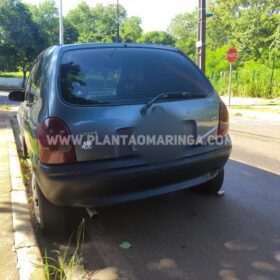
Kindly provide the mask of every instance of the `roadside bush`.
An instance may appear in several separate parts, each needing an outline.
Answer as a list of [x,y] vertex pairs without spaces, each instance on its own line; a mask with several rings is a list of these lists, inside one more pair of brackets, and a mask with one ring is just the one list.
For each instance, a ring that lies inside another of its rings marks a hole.
[[[4,77],[15,78],[23,78],[23,73],[21,72],[0,72],[0,77]],[[29,72],[26,74],[29,75]]]
[[[269,66],[253,61],[249,61],[244,64],[244,66],[234,67],[232,78],[232,94],[235,96],[241,96],[256,97],[271,98],[280,97],[280,69],[275,69],[272,77],[272,67],[270,64]],[[221,71],[218,73],[208,71],[208,76],[219,94],[222,95],[226,95],[228,92],[229,70],[225,71]]]

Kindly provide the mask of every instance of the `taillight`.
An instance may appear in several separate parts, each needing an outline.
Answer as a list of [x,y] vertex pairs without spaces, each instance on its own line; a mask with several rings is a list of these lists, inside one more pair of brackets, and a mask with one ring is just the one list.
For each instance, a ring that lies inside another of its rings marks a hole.
[[225,104],[221,101],[220,105],[219,116],[218,136],[222,136],[223,137],[227,135],[228,135],[229,125],[229,116],[227,108]]
[[40,124],[38,131],[38,142],[39,158],[42,163],[51,164],[71,163],[76,161],[76,156],[74,146],[72,141],[70,132],[68,128],[63,121],[57,118],[49,118]]

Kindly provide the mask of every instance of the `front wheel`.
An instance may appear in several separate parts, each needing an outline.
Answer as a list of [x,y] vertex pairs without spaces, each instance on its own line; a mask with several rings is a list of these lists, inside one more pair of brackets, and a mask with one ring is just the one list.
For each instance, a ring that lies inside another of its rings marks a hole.
[[217,195],[220,190],[221,190],[224,180],[224,168],[221,168],[218,173],[214,178],[207,182],[197,187],[198,192],[203,194],[212,195]]
[[59,233],[63,231],[65,226],[65,208],[57,206],[53,204],[46,199],[39,186],[36,180],[35,176],[33,171],[32,176],[32,190],[33,202],[34,212],[36,220],[40,227],[43,233],[48,234],[54,234]]

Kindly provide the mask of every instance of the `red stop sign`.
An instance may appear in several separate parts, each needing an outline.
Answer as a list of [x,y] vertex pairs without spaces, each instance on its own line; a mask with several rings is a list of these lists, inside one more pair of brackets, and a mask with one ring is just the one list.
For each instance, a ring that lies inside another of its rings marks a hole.
[[230,48],[227,53],[226,56],[227,60],[231,63],[235,62],[236,61],[238,57],[238,53],[237,49],[233,48]]

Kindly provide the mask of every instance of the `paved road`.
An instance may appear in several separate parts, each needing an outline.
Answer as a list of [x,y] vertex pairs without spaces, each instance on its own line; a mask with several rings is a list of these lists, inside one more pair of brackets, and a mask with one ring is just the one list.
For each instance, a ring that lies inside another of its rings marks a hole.
[[7,77],[0,77],[0,88],[21,88],[22,86],[23,78]]
[[18,106],[19,103],[17,102],[12,102],[8,100],[8,92],[4,91],[0,91],[0,105],[3,104],[5,105]]
[[231,135],[233,142],[233,150],[231,158],[238,161],[280,175],[280,122],[266,121],[242,118],[235,118],[231,120]]
[[[86,244],[85,256],[87,263],[87,268],[92,271],[99,268],[116,268],[120,279],[167,279],[210,279],[235,280],[239,279],[256,280],[263,280],[280,279],[280,178],[276,173],[280,174],[280,139],[279,135],[280,123],[245,119],[233,119],[231,134],[234,144],[232,156],[226,167],[226,174],[224,186],[227,195],[221,198],[200,196],[189,191],[176,193],[155,199],[106,208],[98,210],[100,215],[94,222],[89,220],[87,231],[89,238]],[[133,247],[128,250],[122,250],[117,246],[124,241],[130,241]]]
[[[99,218],[88,225],[87,231],[91,238],[86,244],[86,252],[85,256],[88,269],[92,270],[105,267],[116,267],[121,275],[120,279],[212,279],[232,280],[237,279],[280,279],[280,215],[279,206],[280,196],[279,192],[280,182],[279,176],[232,160],[227,164],[225,185],[226,195],[221,198],[200,196],[190,192],[182,192],[146,201],[101,209]],[[132,242],[133,248],[126,251],[118,248],[118,244],[124,241]]]
[[[111,274],[118,273],[118,279],[164,280],[176,279],[189,280],[214,280],[218,279],[225,280],[276,280],[280,279],[280,185],[279,168],[279,137],[280,125],[276,123],[259,122],[253,124],[258,127],[257,131],[249,131],[248,127],[251,121],[242,118],[242,122],[234,119],[231,132],[234,143],[232,157],[226,166],[226,174],[224,186],[227,195],[221,198],[198,195],[189,191],[184,191],[153,199],[99,209],[99,217],[93,221],[87,219],[85,250],[84,255],[88,271],[103,269],[103,278],[99,275],[97,279],[114,279]],[[124,241],[128,241],[132,244],[132,248],[128,250],[121,249],[118,245]],[[53,246],[52,240],[43,240],[48,247]],[[269,138],[265,137],[269,133]]]

